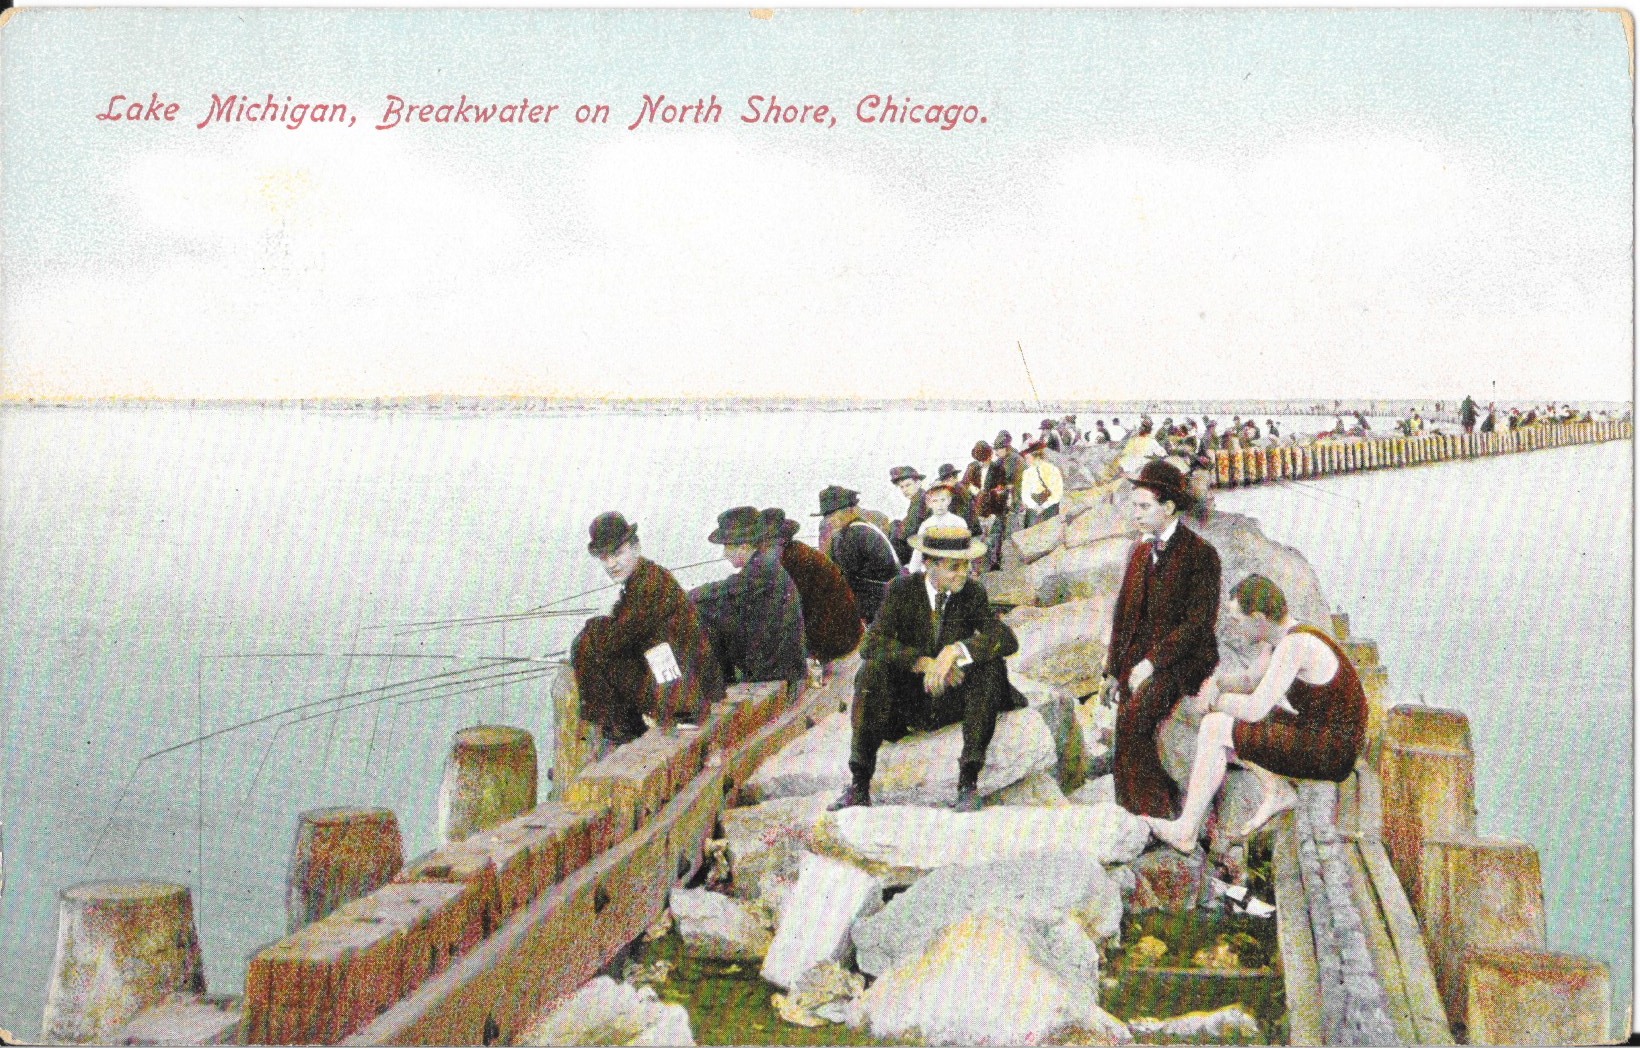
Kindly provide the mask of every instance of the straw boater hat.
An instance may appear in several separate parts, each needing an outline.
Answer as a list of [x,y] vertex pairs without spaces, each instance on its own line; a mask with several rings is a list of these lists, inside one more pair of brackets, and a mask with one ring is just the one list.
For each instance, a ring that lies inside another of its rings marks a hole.
[[763,540],[765,533],[762,515],[754,506],[740,506],[719,513],[717,528],[708,537],[709,542],[721,545],[755,545]]
[[914,549],[923,553],[926,558],[973,560],[983,556],[989,551],[984,540],[972,537],[965,526],[930,527],[909,540],[909,545]]
[[611,511],[599,515],[590,526],[590,541],[588,545],[588,552],[596,557],[605,557],[614,554],[628,542],[637,539],[637,527],[628,522],[620,512]]

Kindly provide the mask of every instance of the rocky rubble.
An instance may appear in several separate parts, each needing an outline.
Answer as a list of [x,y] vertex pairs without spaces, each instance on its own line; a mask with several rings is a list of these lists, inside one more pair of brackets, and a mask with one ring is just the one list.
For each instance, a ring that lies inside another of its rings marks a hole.
[[651,986],[634,987],[601,975],[590,981],[565,1003],[520,1037],[516,1043],[524,1045],[695,1045],[688,1012],[683,1006],[661,1002]]

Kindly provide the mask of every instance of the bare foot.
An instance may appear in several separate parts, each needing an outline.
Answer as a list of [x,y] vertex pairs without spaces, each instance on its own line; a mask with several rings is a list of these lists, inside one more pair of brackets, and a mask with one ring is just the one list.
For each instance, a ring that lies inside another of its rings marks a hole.
[[1196,835],[1180,820],[1165,820],[1150,816],[1140,816],[1155,836],[1177,850],[1188,855],[1195,851],[1197,844]]
[[1295,806],[1297,799],[1296,791],[1284,778],[1274,778],[1264,783],[1264,791],[1259,808],[1240,830],[1239,838],[1245,839],[1258,832],[1272,819],[1283,812],[1290,810]]

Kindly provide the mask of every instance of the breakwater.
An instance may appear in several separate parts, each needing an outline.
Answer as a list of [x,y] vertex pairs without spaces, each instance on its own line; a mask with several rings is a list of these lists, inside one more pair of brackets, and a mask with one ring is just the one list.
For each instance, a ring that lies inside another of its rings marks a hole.
[[[497,1037],[500,1037],[500,1030],[499,1023],[497,1023]],[[479,927],[482,933],[482,919],[480,924],[479,922]],[[440,957],[440,963],[443,964],[444,963],[444,959]],[[366,917],[370,917],[367,914]]]
[[1278,443],[1273,446],[1214,450],[1211,480],[1216,487],[1239,487],[1270,482],[1518,453],[1582,444],[1633,438],[1633,424],[1624,420],[1577,423],[1540,423],[1510,432],[1485,434],[1435,433],[1413,436],[1378,436],[1325,438],[1303,443]]

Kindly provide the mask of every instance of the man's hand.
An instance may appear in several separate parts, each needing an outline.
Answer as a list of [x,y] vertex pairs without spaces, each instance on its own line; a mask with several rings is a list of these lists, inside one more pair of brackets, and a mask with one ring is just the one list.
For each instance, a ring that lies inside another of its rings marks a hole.
[[1144,659],[1132,668],[1128,681],[1130,692],[1136,692],[1154,674],[1154,667],[1149,659]]
[[1120,700],[1120,683],[1114,676],[1105,675],[1098,695],[1100,703],[1107,706],[1114,707],[1118,705]]

